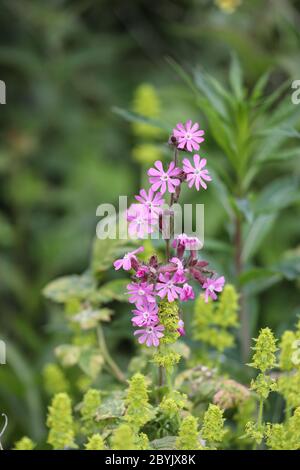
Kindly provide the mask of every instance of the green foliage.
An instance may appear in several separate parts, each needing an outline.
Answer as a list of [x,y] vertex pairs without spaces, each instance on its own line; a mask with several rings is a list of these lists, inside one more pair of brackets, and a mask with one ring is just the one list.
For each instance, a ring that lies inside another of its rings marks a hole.
[[136,437],[131,427],[127,424],[122,424],[117,428],[116,428],[111,439],[111,446],[112,450],[138,450],[138,448],[136,442]]
[[288,419],[286,423],[282,424],[268,424],[266,431],[266,442],[268,447],[273,450],[300,450],[300,408],[297,408],[295,411],[293,416]]
[[62,369],[58,365],[53,363],[49,363],[44,366],[43,371],[43,375],[44,387],[46,391],[49,395],[54,395],[61,392],[67,392],[69,389],[69,384]]
[[148,398],[148,392],[146,383],[145,378],[142,374],[136,373],[129,381],[129,386],[125,403],[127,407],[125,416],[125,420],[135,429],[138,430],[145,425],[148,421],[154,417],[153,409],[149,403]]
[[253,348],[254,352],[252,359],[253,361],[250,366],[264,372],[273,368],[276,366],[276,359],[275,352],[277,351],[276,342],[273,334],[269,327],[260,330],[258,338],[254,340],[256,344]]
[[74,441],[75,436],[74,431],[74,425],[71,406],[71,401],[69,397],[66,393],[59,393],[53,397],[51,404],[48,409],[47,425],[49,429],[49,432],[47,442],[56,450],[68,448],[75,448],[76,445]]
[[28,450],[34,450],[34,449],[36,446],[36,444],[29,438],[25,436],[20,439],[20,440],[16,442],[14,446],[14,450],[23,450],[21,451]]
[[198,427],[198,423],[196,418],[188,414],[182,421],[180,425],[179,432],[178,436],[176,440],[176,449],[181,450],[203,450],[203,446],[200,444]]
[[204,413],[203,423],[201,431],[201,435],[203,439],[209,442],[209,447],[213,447],[218,443],[222,442],[225,434],[224,425],[223,411],[216,405],[210,404],[208,410]]
[[86,450],[105,450],[105,448],[103,439],[100,434],[93,434],[93,435],[89,437],[87,442],[85,445]]
[[98,409],[101,403],[101,398],[100,393],[97,389],[90,388],[85,394],[83,398],[82,405],[80,409],[81,418],[82,424],[82,432],[87,435],[92,434],[95,428],[95,416]]
[[194,339],[198,340],[222,352],[227,348],[234,346],[234,337],[228,329],[238,327],[238,318],[237,314],[238,310],[238,295],[233,285],[226,284],[223,291],[220,296],[218,302],[213,302],[209,297],[209,301],[206,303],[203,294],[199,295],[195,303],[195,308],[193,322],[193,335]]

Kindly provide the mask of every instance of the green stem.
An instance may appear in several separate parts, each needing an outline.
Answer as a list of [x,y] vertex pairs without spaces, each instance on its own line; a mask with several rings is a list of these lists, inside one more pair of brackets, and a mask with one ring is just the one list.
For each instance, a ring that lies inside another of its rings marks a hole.
[[258,420],[258,427],[261,427],[263,423],[263,407],[264,403],[263,399],[260,399],[259,407]]
[[118,381],[122,382],[126,381],[125,377],[123,373],[115,362],[112,358],[109,352],[106,344],[105,337],[103,331],[102,326],[99,324],[97,328],[97,334],[99,347],[102,353],[105,360],[106,364],[110,367],[111,371]]
[[[240,301],[239,299],[240,307],[241,331],[241,338],[242,354],[244,362],[248,360],[250,349],[250,330],[248,317],[246,309],[245,297],[240,287]],[[236,217],[235,222],[235,268],[237,279],[241,275],[243,271],[242,252],[243,247],[242,236],[242,226],[240,217]]]

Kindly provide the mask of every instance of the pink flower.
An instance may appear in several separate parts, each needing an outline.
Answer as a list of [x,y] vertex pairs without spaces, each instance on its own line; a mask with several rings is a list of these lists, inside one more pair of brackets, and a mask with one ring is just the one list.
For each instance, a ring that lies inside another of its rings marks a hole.
[[223,289],[225,281],[225,279],[223,276],[215,279],[209,278],[207,278],[202,287],[205,289],[205,302],[208,302],[208,298],[210,297],[214,300],[218,299],[217,298],[217,294],[216,296],[215,292],[221,292]]
[[127,219],[129,223],[128,231],[131,237],[144,238],[145,235],[153,232],[155,227],[157,224],[157,218],[154,218],[145,207],[141,204],[132,204],[127,211]]
[[167,171],[165,172],[161,161],[156,161],[154,164],[155,168],[150,168],[148,171],[148,175],[150,176],[149,181],[152,185],[152,190],[155,191],[160,190],[161,194],[164,194],[168,188],[169,193],[174,193],[176,187],[180,185],[180,180],[176,176],[180,175],[181,170],[175,167],[175,163],[171,162],[169,166]]
[[128,294],[130,295],[129,300],[130,303],[134,303],[138,306],[146,302],[154,303],[155,299],[153,289],[153,284],[148,284],[147,282],[143,282],[139,284],[137,283],[132,283],[127,285]]
[[147,209],[148,209],[151,214],[156,215],[158,216],[161,212],[164,201],[160,192],[155,193],[151,187],[148,192],[144,189],[141,189],[138,196],[135,196],[135,199],[139,202]]
[[175,282],[173,278],[172,279],[170,275],[167,271],[166,275],[161,273],[159,276],[159,281],[161,282],[157,282],[156,286],[157,294],[162,298],[166,297],[167,296],[169,302],[173,302],[181,293],[181,287],[175,285]]
[[185,274],[185,270],[182,262],[179,258],[175,257],[174,257],[170,259],[170,262],[174,263],[176,265],[177,269],[173,277],[173,280],[177,283],[183,283],[186,281]]
[[193,300],[195,296],[194,297],[194,292],[192,286],[187,283],[185,283],[182,288],[182,290],[180,296],[180,300],[183,301]]
[[136,330],[133,335],[140,335],[140,336],[138,340],[140,344],[146,343],[148,347],[152,346],[152,345],[156,347],[159,345],[159,340],[165,335],[161,332],[165,329],[163,325],[159,325],[155,326],[149,326],[144,329]]
[[135,257],[136,254],[144,251],[144,246],[143,248],[142,246],[137,249],[131,252],[126,253],[122,259],[117,259],[114,263],[115,270],[120,270],[118,269],[122,268],[126,271],[129,271],[133,266],[131,265],[135,263],[134,262],[138,263],[136,256]]
[[137,271],[135,275],[136,275],[137,278],[141,278],[145,277],[148,273],[149,272],[149,268],[147,266],[143,265],[141,265]]
[[190,189],[194,184],[196,188],[199,192],[200,186],[207,190],[207,186],[205,181],[211,181],[211,177],[208,173],[208,170],[203,168],[206,166],[206,159],[201,159],[199,155],[195,154],[193,158],[195,166],[194,168],[191,163],[187,158],[183,159],[183,169],[187,176],[187,182]]
[[203,245],[203,243],[196,237],[190,237],[183,233],[184,234],[177,235],[173,241],[172,244],[173,248],[181,248],[195,251],[201,249]]
[[199,144],[204,141],[203,134],[204,136],[204,130],[199,130],[199,126],[198,122],[193,125],[191,120],[186,122],[185,127],[182,123],[178,123],[173,131],[173,135],[177,138],[178,143],[177,147],[181,149],[187,148],[186,149],[191,152],[194,150],[199,150],[200,147]]
[[185,336],[184,321],[180,319],[178,322],[178,327],[177,331],[179,332],[180,336]]
[[144,303],[140,305],[139,305],[136,310],[133,310],[134,315],[135,315],[132,319],[132,323],[136,326],[140,327],[145,326],[150,326],[158,323],[158,318],[157,314],[158,312],[158,308],[156,304],[152,303]]

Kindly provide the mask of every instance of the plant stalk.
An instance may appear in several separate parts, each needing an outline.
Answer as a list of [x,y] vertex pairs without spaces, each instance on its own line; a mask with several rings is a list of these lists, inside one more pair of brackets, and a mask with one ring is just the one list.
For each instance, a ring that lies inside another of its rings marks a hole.
[[102,353],[105,360],[106,364],[110,367],[111,371],[117,380],[121,382],[126,382],[125,376],[118,366],[112,358],[109,352],[106,344],[105,337],[103,331],[102,326],[99,324],[97,328],[97,334],[99,347]]

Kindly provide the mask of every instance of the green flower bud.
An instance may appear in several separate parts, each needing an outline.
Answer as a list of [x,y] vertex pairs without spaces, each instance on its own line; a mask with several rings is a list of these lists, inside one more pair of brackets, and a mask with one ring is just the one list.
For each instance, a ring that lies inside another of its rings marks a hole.
[[175,446],[177,450],[203,450],[203,446],[200,443],[199,436],[197,419],[191,415],[185,417],[181,423],[179,430],[179,434],[176,440]]
[[20,440],[16,442],[14,446],[14,450],[34,450],[34,449],[36,446],[36,444],[29,438],[25,436],[20,439]]
[[69,396],[65,393],[59,393],[53,397],[51,405],[48,409],[47,425],[49,428],[48,440],[46,441],[55,449],[62,449],[70,447],[73,448],[77,447],[74,441],[74,426],[72,414],[71,403]]
[[94,434],[90,437],[89,437],[88,441],[85,445],[86,450],[104,450],[105,448],[103,439],[100,434]]

